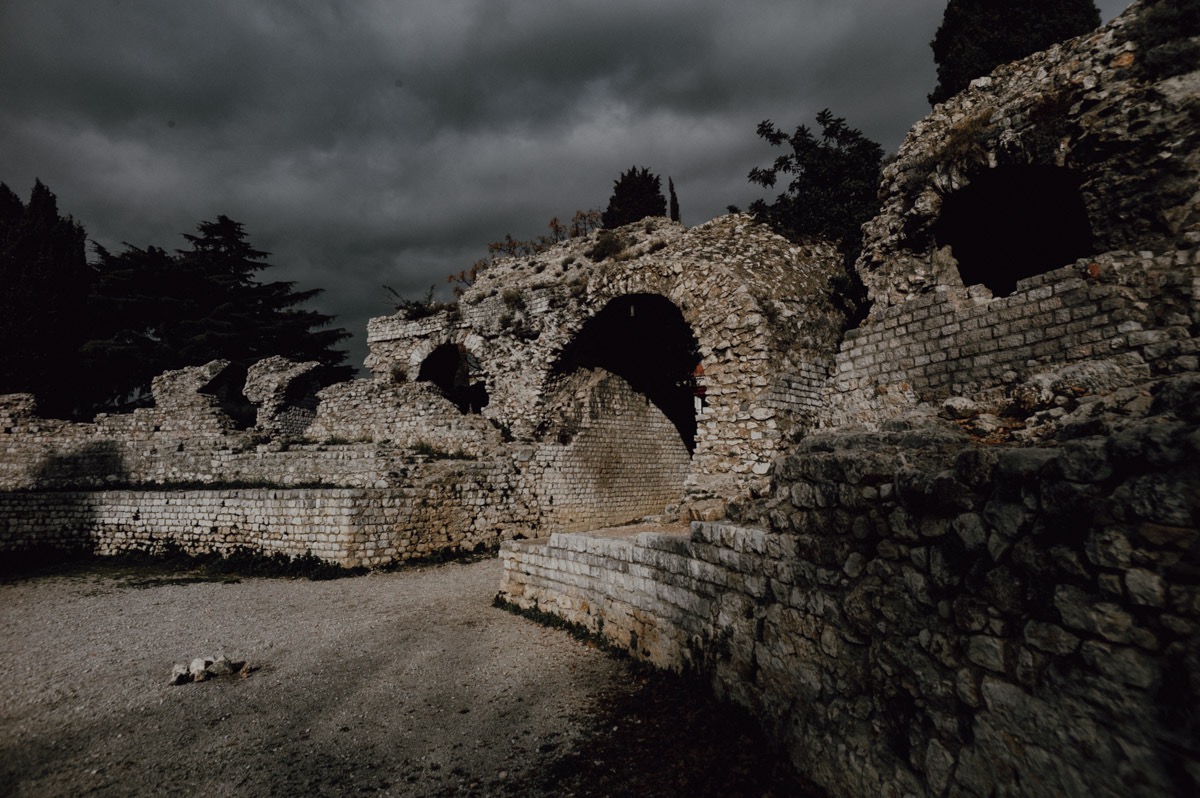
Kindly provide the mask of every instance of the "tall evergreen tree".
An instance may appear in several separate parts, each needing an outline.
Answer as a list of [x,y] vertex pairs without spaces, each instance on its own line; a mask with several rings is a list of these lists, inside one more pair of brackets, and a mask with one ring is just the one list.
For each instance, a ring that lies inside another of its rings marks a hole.
[[948,0],[941,25],[931,43],[937,69],[938,85],[928,97],[931,105],[942,102],[966,88],[971,80],[989,74],[995,67],[1045,49],[1056,43],[1091,31],[1100,24],[1100,13],[1092,0]]
[[69,387],[77,377],[77,349],[85,334],[85,307],[92,273],[86,262],[86,232],[73,218],[60,216],[55,195],[41,182],[36,180],[27,205],[6,185],[0,183],[0,364],[0,393],[34,392],[44,412],[62,414],[71,404]]
[[669,192],[669,215],[671,220],[675,222],[681,222],[679,204],[673,181],[669,176],[668,182]]
[[614,190],[607,207],[601,217],[604,228],[611,229],[638,221],[643,218],[666,215],[666,201],[661,190],[661,179],[646,168],[631,167],[628,171],[622,173],[614,183]]
[[129,246],[117,256],[99,248],[99,275],[94,293],[94,337],[83,347],[89,373],[94,376],[94,403],[117,406],[145,397],[151,379],[163,370],[201,364],[221,357],[244,367],[271,355],[282,355],[298,361],[314,360],[324,364],[320,378],[326,384],[351,377],[353,370],[343,364],[346,353],[332,348],[350,335],[342,328],[329,328],[332,317],[298,307],[321,293],[321,289],[294,291],[292,282],[259,282],[257,272],[269,267],[267,253],[250,246],[241,223],[220,215],[215,222],[200,222],[196,235],[184,234],[191,247],[171,255],[153,246],[144,250]]

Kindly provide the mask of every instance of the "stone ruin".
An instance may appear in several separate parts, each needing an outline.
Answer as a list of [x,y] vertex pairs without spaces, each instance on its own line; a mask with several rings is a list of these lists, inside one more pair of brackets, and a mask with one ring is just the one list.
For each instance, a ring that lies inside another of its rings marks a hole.
[[367,566],[502,543],[503,601],[561,616],[660,666],[702,673],[720,694],[750,708],[802,769],[832,795],[1184,795],[1200,791],[1200,114],[1200,71],[1158,77],[1145,33],[1160,3],[1140,1],[1102,29],[994,71],[916,125],[883,176],[883,211],[869,223],[857,271],[872,301],[869,316],[856,325],[833,287],[845,278],[841,257],[826,243],[791,244],[744,216],[726,216],[690,230],[658,218],[492,264],[451,308],[372,320],[368,378],[316,390],[307,365],[271,358],[242,373],[222,362],[165,374],[154,382],[154,407],[80,424],[38,418],[30,396],[0,397],[0,549],[15,551],[48,545],[97,551],[255,549]]
[[292,555],[313,554],[349,566],[371,566],[540,535],[543,530],[586,530],[656,515],[670,520],[723,517],[727,501],[765,494],[781,444],[812,426],[844,319],[830,300],[829,277],[844,268],[829,244],[792,245],[745,217],[726,217],[690,230],[658,218],[616,231],[623,249],[598,263],[589,258],[598,236],[571,241],[539,256],[498,261],[452,306],[416,320],[403,314],[372,320],[368,333],[372,377],[319,389],[310,376],[314,366],[271,357],[242,374],[223,360],[164,374],[153,381],[154,406],[81,424],[38,418],[30,396],[0,398],[2,540],[6,548],[85,547],[105,553],[175,544],[189,551],[255,550]]

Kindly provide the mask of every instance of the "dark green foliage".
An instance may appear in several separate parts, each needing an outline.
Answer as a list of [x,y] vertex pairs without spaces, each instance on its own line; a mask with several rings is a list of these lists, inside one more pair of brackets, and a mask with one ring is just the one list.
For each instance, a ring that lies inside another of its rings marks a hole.
[[673,181],[670,177],[668,180],[669,192],[669,215],[671,220],[675,222],[681,222],[679,204]]
[[1149,79],[1158,80],[1192,71],[1200,67],[1200,42],[1196,41],[1200,34],[1200,0],[1157,0],[1149,5],[1132,35],[1139,44],[1139,60],[1142,72]]
[[7,186],[0,182],[0,342],[0,393],[35,392],[42,412],[61,414],[70,409],[70,386],[74,379],[75,354],[85,334],[85,311],[92,275],[86,261],[86,235],[82,226],[70,217],[59,216],[55,194],[37,180],[27,205]]
[[937,104],[967,88],[971,80],[988,74],[996,67],[1045,49],[1056,43],[1090,32],[1100,24],[1100,14],[1092,0],[949,0],[940,26],[931,43],[938,74],[938,85],[928,97],[931,104]]
[[244,367],[271,355],[282,355],[297,361],[318,361],[324,366],[317,378],[324,384],[349,378],[353,369],[342,365],[346,354],[332,348],[349,335],[343,328],[328,329],[332,317],[297,307],[321,293],[319,289],[295,292],[292,282],[258,282],[256,272],[268,267],[267,254],[249,245],[242,224],[220,215],[215,222],[200,222],[197,235],[184,234],[191,247],[171,255],[156,247],[141,249],[129,246],[119,255],[98,247],[98,272],[91,303],[91,338],[82,349],[89,398],[93,406],[117,409],[145,398],[152,378],[163,371],[225,358]]
[[26,205],[6,185],[0,184],[0,304],[0,393],[35,392],[41,413],[53,416],[88,416],[98,410],[117,410],[147,402],[151,378],[163,371],[225,358],[244,368],[262,358],[280,354],[298,361],[316,360],[325,366],[318,378],[325,383],[348,378],[354,370],[342,365],[346,354],[331,348],[349,335],[344,330],[327,328],[333,318],[297,307],[321,293],[317,290],[297,292],[289,282],[261,283],[254,274],[267,266],[266,253],[255,249],[246,241],[242,225],[223,216],[198,226],[198,235],[184,235],[191,248],[172,255],[154,245],[141,249],[127,245],[119,255],[97,246],[98,260],[89,266],[86,259],[86,233],[76,221],[59,215],[55,195],[37,181]]
[[878,212],[877,192],[883,155],[882,147],[825,109],[815,117],[822,131],[818,138],[807,126],[799,126],[791,136],[777,129],[771,121],[760,122],[757,134],[775,146],[785,146],[790,150],[779,156],[769,168],[753,168],[749,174],[749,181],[772,188],[781,174],[791,176],[785,191],[770,204],[760,199],[751,204],[749,211],[789,240],[798,241],[811,236],[821,236],[836,243],[851,264],[861,249],[861,226]]
[[607,207],[601,217],[603,226],[610,229],[635,222],[647,217],[665,216],[667,208],[665,199],[661,190],[661,181],[659,177],[650,173],[647,168],[631,167],[614,182],[614,190]]
[[772,203],[756,199],[748,210],[789,240],[798,241],[811,236],[823,237],[835,243],[842,253],[846,267],[845,275],[834,278],[834,300],[852,325],[864,318],[868,309],[866,290],[853,267],[861,250],[862,226],[879,211],[878,186],[884,153],[882,147],[825,109],[815,117],[822,130],[819,138],[806,126],[800,126],[789,136],[768,121],[760,123],[757,134],[776,146],[786,146],[791,150],[777,157],[771,168],[752,168],[748,179],[765,187],[773,187],[781,173],[792,176],[785,191]]

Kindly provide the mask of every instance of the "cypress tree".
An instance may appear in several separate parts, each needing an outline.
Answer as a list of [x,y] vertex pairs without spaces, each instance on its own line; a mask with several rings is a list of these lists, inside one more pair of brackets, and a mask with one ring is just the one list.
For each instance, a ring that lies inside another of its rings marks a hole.
[[0,298],[0,393],[29,392],[36,394],[42,412],[59,416],[71,410],[73,399],[71,387],[78,378],[77,350],[86,333],[86,304],[92,273],[86,262],[86,234],[83,227],[71,217],[60,216],[55,195],[40,180],[35,182],[27,205],[6,185],[0,184]]
[[666,216],[666,200],[662,195],[660,177],[653,174],[646,168],[631,167],[614,182],[614,190],[607,207],[602,216],[602,223],[605,228],[612,229],[650,216]]

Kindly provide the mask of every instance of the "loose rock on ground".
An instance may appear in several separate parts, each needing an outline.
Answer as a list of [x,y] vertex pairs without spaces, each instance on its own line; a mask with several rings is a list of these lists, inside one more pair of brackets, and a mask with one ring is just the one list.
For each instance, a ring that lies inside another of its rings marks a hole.
[[[645,672],[557,631],[491,607],[500,563],[490,560],[323,582],[283,579],[194,581],[92,566],[0,583],[0,794],[21,796],[150,795],[213,790],[249,795],[345,795],[562,795],[633,794],[678,795],[795,794],[750,724],[677,679]],[[197,652],[234,652],[260,668],[251,679],[214,678],[202,684],[171,687],[164,678],[172,662],[190,661]]]

